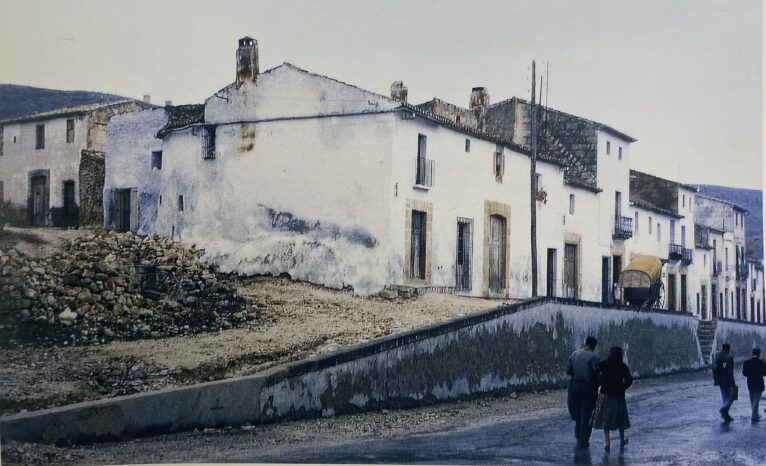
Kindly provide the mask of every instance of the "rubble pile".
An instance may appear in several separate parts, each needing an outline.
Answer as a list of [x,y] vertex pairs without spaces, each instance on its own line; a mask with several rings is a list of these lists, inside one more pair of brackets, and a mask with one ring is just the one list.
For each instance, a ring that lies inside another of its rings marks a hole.
[[213,271],[197,257],[197,251],[166,238],[138,236],[132,233],[118,233],[109,230],[70,240],[61,251],[49,257],[37,258],[27,257],[13,249],[0,253],[0,337],[12,346],[27,343],[87,344],[116,339],[152,338],[230,328],[253,315],[242,312],[244,300],[231,288],[220,282]]

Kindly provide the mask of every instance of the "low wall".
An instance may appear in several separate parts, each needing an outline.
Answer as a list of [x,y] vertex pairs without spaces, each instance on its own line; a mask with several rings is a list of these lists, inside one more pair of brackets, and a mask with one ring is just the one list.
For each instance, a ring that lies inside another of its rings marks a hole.
[[759,347],[766,352],[766,326],[760,324],[756,324],[738,321],[724,320],[719,319],[716,324],[716,330],[711,352],[711,362],[713,359],[713,355],[721,349],[722,344],[728,342],[731,346],[731,352],[736,362],[741,362],[751,357],[753,347]]
[[274,422],[279,420],[325,416],[386,408],[408,407],[493,393],[561,387],[567,382],[565,369],[568,356],[590,334],[600,339],[599,352],[603,356],[613,344],[623,346],[628,363],[636,376],[643,377],[701,368],[703,364],[696,333],[697,321],[688,315],[605,308],[596,304],[552,299],[537,299],[503,307],[417,330],[380,339],[325,355],[275,368],[258,375],[80,404],[0,418],[0,437],[27,441],[85,441],[146,435],[202,427]]

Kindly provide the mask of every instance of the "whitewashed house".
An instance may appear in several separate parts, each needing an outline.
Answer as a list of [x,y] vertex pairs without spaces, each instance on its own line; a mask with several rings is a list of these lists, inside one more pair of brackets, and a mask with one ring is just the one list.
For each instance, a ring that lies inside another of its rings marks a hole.
[[758,323],[762,324],[766,321],[764,313],[764,270],[762,262],[754,260],[747,260],[748,269],[746,294],[749,301],[745,319],[753,323]]
[[[526,297],[530,295],[529,149],[491,134],[479,128],[406,103],[406,87],[395,81],[390,98],[287,64],[260,73],[256,41],[243,37],[238,45],[236,81],[205,100],[203,116],[186,121],[169,123],[158,133],[162,138],[162,166],[156,232],[182,240],[205,250],[205,258],[227,272],[289,274],[294,278],[366,294],[397,285],[443,289],[474,296]],[[539,161],[538,170],[549,199],[541,202],[541,221],[549,231],[540,235],[542,248],[562,249],[561,219],[567,208],[560,161]],[[471,111],[481,123],[486,102]]]
[[75,227],[79,225],[101,225],[103,221],[102,196],[104,177],[104,152],[106,148],[106,125],[113,116],[139,110],[146,107],[144,103],[129,99],[65,108],[27,116],[0,121],[0,194],[5,205],[6,222],[19,225]]

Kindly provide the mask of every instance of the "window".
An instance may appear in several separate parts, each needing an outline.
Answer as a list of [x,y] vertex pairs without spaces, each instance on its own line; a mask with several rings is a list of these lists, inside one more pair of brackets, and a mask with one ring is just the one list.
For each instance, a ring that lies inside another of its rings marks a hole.
[[652,235],[653,221],[652,216],[649,216],[648,219],[648,234]]
[[69,143],[74,143],[75,131],[74,119],[67,119],[66,122],[66,142]]
[[162,151],[153,151],[151,154],[151,168],[152,170],[156,168],[156,169],[161,170],[162,168]]
[[610,141],[607,141],[606,144],[606,154],[609,155],[610,155],[611,151],[611,145]]
[[635,212],[634,217],[635,233],[638,233],[639,231],[639,212]]
[[184,200],[183,195],[179,195],[178,198],[178,206],[177,204],[178,211],[184,211]]
[[216,156],[216,126],[204,126],[202,136],[202,159],[214,159]]
[[470,147],[471,143],[470,139],[466,138],[465,141],[465,151],[466,153],[470,152]]
[[500,151],[496,151],[494,155],[494,172],[496,181],[501,181],[504,173],[504,153]]
[[620,145],[618,148],[618,159],[621,160],[622,160],[623,153],[623,149]]
[[682,207],[685,207],[685,195],[682,195]]
[[703,254],[703,266],[706,267],[706,259],[707,255],[705,254]]
[[660,241],[661,241],[661,224],[659,223],[657,223],[657,240]]
[[162,204],[162,200],[163,198],[160,194],[159,199],[159,203],[160,207]]
[[535,176],[535,181],[536,185],[535,187],[538,192],[542,190],[542,175],[538,173],[536,173]]
[[569,213],[570,215],[574,215],[575,211],[575,196],[574,194],[570,194],[569,197]]
[[1,124],[0,127],[0,156],[3,156],[3,152],[4,136],[4,128]]
[[427,136],[422,134],[418,134],[418,140],[417,161],[415,185],[421,187],[432,187],[433,165],[432,161],[426,158],[427,150]]
[[685,247],[686,243],[686,226],[682,225],[681,228],[681,243],[682,247]]
[[44,124],[37,124],[36,127],[36,144],[35,148],[38,150],[40,149],[44,149],[45,145],[45,128]]

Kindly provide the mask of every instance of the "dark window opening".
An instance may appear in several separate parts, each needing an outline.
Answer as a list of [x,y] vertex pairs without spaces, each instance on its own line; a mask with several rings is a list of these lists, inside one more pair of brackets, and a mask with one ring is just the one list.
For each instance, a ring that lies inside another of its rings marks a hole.
[[466,138],[465,143],[465,151],[466,153],[470,152],[470,149],[471,143],[470,139]]
[[45,145],[45,128],[44,124],[39,124],[37,125],[36,126],[36,149],[44,149]]
[[162,168],[162,151],[153,151],[151,155],[151,169],[156,169],[161,170]]
[[471,290],[472,265],[472,252],[473,220],[466,218],[458,218],[457,223],[456,274],[456,290],[463,291],[467,291]]
[[495,152],[494,163],[494,173],[497,181],[501,181],[504,173],[504,152]]
[[426,212],[413,210],[411,221],[411,241],[410,270],[412,279],[425,279],[426,273],[426,234],[427,228],[426,224],[427,216]]
[[178,211],[184,211],[184,199],[183,195],[179,195],[178,198]]
[[72,143],[74,142],[75,134],[75,128],[74,119],[67,119],[66,122],[66,142],[68,143]]

